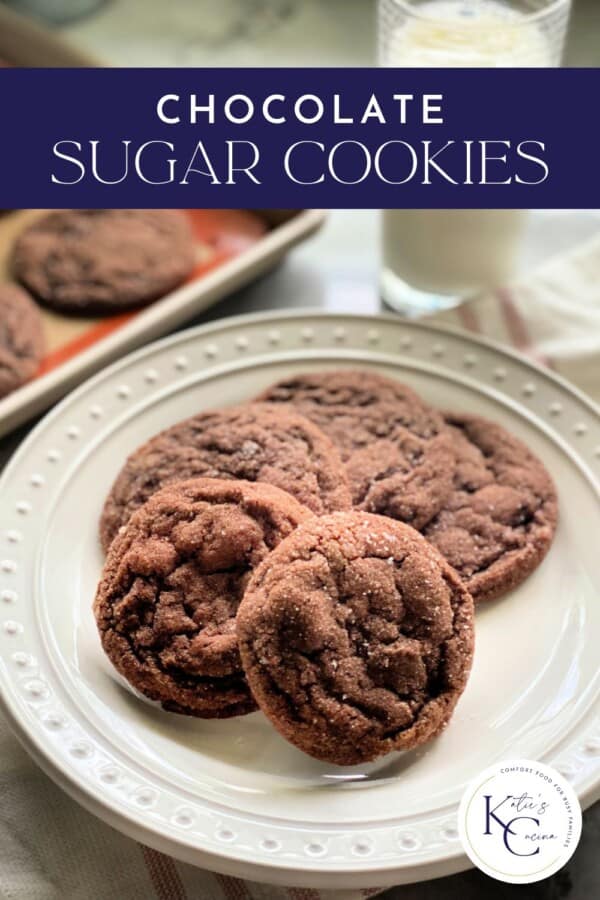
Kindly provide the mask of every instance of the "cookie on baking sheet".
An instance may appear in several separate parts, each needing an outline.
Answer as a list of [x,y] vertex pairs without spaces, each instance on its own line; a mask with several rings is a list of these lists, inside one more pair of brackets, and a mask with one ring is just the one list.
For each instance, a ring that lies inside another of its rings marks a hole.
[[164,295],[181,283],[193,269],[195,258],[195,245],[192,230],[187,215],[179,210],[156,210],[109,209],[105,210],[62,210],[51,212],[33,223],[20,234],[13,249],[12,266],[15,276],[38,298],[50,307],[63,312],[82,315],[105,315],[144,305]]
[[523,443],[500,426],[481,417],[447,413],[446,420],[452,431],[457,455],[454,488],[441,513],[422,530],[425,537],[435,545],[462,577],[476,603],[498,597],[521,583],[543,560],[553,540],[558,520],[558,502],[555,488],[551,478],[541,461]]
[[37,371],[44,353],[45,344],[40,311],[25,290],[11,283],[2,283],[0,287],[0,399],[29,380]]
[[351,503],[347,481],[339,455],[331,442],[316,426],[294,411],[264,404],[254,404],[201,413],[181,422],[152,438],[129,457],[114,483],[105,503],[100,523],[101,543],[105,550],[130,515],[157,490],[170,482],[193,477],[239,478],[254,482],[267,482],[287,491],[316,514],[350,508]]
[[441,509],[451,490],[455,463],[451,438],[440,414],[429,407],[406,385],[366,370],[338,370],[297,375],[274,384],[260,395],[259,400],[275,403],[291,404],[324,431],[338,448],[345,463],[355,506],[366,511],[390,516],[421,528]]
[[244,714],[256,708],[241,668],[236,636],[235,615],[250,573],[281,540],[292,532],[298,524],[313,515],[289,495],[270,485],[214,479],[196,479],[174,484],[157,493],[135,513],[110,548],[94,603],[94,612],[104,650],[117,670],[133,687],[168,710],[206,718],[218,718]]
[[414,748],[440,733],[448,722],[467,681],[473,654],[473,602],[461,579],[434,548],[414,529],[391,519],[361,512],[346,512],[308,520],[282,542],[255,570],[238,611],[237,630],[242,662],[251,689],[259,706],[286,739],[316,759],[342,765],[359,764],[395,750]]

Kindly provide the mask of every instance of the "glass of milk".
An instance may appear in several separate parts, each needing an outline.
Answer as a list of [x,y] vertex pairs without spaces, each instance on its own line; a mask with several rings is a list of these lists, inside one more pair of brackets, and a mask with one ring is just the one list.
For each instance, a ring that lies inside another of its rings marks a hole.
[[[378,17],[379,63],[385,67],[544,67],[560,65],[572,0],[379,0]],[[384,210],[383,215],[383,263],[381,287],[384,300],[388,305],[407,314],[417,315],[453,307],[464,300],[506,281],[513,273],[527,212],[519,210]]]

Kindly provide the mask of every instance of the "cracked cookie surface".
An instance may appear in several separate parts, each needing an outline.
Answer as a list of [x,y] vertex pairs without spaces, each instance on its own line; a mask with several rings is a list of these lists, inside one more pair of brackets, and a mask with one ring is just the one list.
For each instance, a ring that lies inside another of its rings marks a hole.
[[543,560],[553,540],[558,520],[558,505],[556,491],[551,478],[541,461],[523,443],[500,426],[481,417],[447,413],[446,420],[452,430],[457,459],[453,490],[441,513],[422,530],[425,537],[436,546],[464,580],[476,603],[500,596],[521,583]]
[[238,478],[254,482],[266,482],[287,491],[316,515],[349,508],[351,503],[347,480],[339,455],[330,440],[312,423],[292,410],[263,404],[252,404],[202,413],[181,422],[152,438],[129,457],[113,485],[105,503],[100,524],[101,542],[105,550],[128,517],[157,490],[171,482],[194,477]]
[[45,344],[40,311],[26,292],[16,284],[0,284],[0,398],[5,396],[29,380],[36,372],[43,356]]
[[16,240],[13,252],[12,267],[15,276],[38,298],[52,308],[66,313],[105,315],[143,305],[163,296],[182,282],[192,270],[195,260],[195,246],[191,227],[185,213],[179,210],[62,210],[51,212],[25,229]]
[[340,451],[350,484],[354,506],[365,511],[386,515],[420,528],[436,515],[450,494],[455,461],[451,438],[440,414],[427,406],[409,387],[368,370],[338,370],[328,372],[301,374],[281,381],[268,388],[256,399],[272,403],[291,404],[326,433]]
[[171,711],[207,718],[241,715],[256,708],[241,667],[236,636],[236,612],[251,572],[282,539],[312,514],[284,492],[270,485],[212,479],[195,479],[174,484],[157,493],[137,511],[110,547],[94,603],[94,612],[104,650],[119,673],[138,691]]
[[264,713],[286,739],[315,758],[343,766],[369,761],[393,750],[411,749],[437,735],[447,723],[468,679],[473,653],[473,601],[459,577],[438,552],[410,527],[384,517],[349,511],[307,521],[277,547],[254,573],[238,611],[237,630],[241,656],[251,690]]

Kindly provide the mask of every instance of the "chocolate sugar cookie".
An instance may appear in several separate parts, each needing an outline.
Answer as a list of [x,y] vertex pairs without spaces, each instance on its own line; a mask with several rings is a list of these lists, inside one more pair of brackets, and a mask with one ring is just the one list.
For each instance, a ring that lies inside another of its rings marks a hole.
[[557,526],[558,508],[556,492],[551,478],[542,463],[523,443],[497,424],[475,416],[448,414],[446,418],[454,437],[457,459],[453,490],[441,513],[423,529],[424,536],[435,545],[462,577],[476,603],[498,597],[519,584],[541,563],[551,544]]
[[205,412],[177,424],[153,438],[132,454],[117,477],[104,506],[100,524],[101,543],[106,550],[118,530],[135,510],[161,487],[171,482],[194,477],[239,478],[254,482],[267,482],[287,491],[317,515],[350,507],[350,495],[343,467],[334,446],[313,424],[292,410],[261,404]]
[[349,370],[297,375],[271,386],[257,399],[273,403],[291,404],[324,431],[338,448],[345,464],[355,506],[366,511],[390,516],[421,528],[441,509],[451,490],[455,463],[451,438],[440,414],[429,407],[407,386],[369,371]]
[[61,210],[52,212],[35,222],[23,231],[15,243],[12,262],[14,275],[38,298],[52,308],[63,312],[84,315],[105,315],[147,304],[167,293],[181,283],[192,270],[195,259],[194,239],[187,216],[181,210]]
[[16,285],[6,283],[0,285],[0,399],[29,380],[37,371],[44,352],[44,340],[41,316],[38,308],[25,291]]
[[447,724],[466,683],[473,655],[473,601],[458,575],[425,539],[410,527],[390,519],[361,512],[349,512],[308,520],[281,543],[254,572],[238,611],[237,630],[242,661],[251,690],[260,707],[284,737],[314,758],[341,765],[359,764],[395,750],[414,748],[438,734]]
[[206,718],[227,717],[251,712],[255,706],[242,671],[236,639],[235,614],[251,572],[281,540],[312,515],[287,494],[270,485],[212,479],[197,479],[171,485],[156,494],[135,513],[110,548],[94,603],[94,610],[103,648],[119,673],[130,682],[133,687],[168,710]]

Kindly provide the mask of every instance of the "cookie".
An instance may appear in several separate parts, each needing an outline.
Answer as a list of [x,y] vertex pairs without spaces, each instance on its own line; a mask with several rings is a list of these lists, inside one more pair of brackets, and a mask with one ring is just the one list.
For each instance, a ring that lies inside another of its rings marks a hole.
[[291,404],[326,433],[341,452],[350,484],[354,506],[366,511],[390,516],[420,528],[436,515],[450,494],[455,463],[451,439],[440,414],[429,407],[407,386],[369,371],[350,370],[297,375],[269,387],[258,399],[273,403]]
[[195,479],[171,485],[154,495],[132,518],[110,548],[94,603],[94,611],[103,647],[118,672],[138,691],[168,710],[205,718],[220,718],[247,713],[256,708],[240,665],[236,636],[236,610],[251,572],[279,542],[312,514],[286,493],[270,485],[214,479]]
[[105,315],[144,305],[164,295],[181,283],[192,270],[195,260],[195,247],[192,231],[187,216],[180,210],[110,210],[61,210],[50,213],[26,228],[17,239],[13,251],[12,266],[15,276],[38,298],[53,309],[67,313],[83,315]]
[[476,603],[498,597],[520,584],[543,560],[552,542],[557,527],[558,507],[556,491],[550,476],[541,462],[523,443],[497,424],[476,416],[448,414],[446,418],[454,437],[457,459],[453,492],[439,515],[423,529],[423,533],[430,542],[435,545],[462,577]]
[[316,759],[340,765],[352,765],[368,761],[392,751],[411,749],[439,734],[444,729],[466,684],[473,656],[473,602],[461,579],[415,529],[390,519],[356,511],[310,519],[283,541],[256,569],[238,611],[237,630],[242,662],[251,689],[261,709],[287,740]]
[[342,464],[332,443],[312,423],[293,411],[273,406],[253,404],[216,411],[205,412],[177,424],[151,439],[130,456],[118,476],[107,498],[100,521],[100,535],[102,546],[107,549],[118,530],[135,510],[161,487],[171,482],[194,477],[240,478],[251,482],[267,482],[287,491],[316,514],[350,508],[350,495]]
[[42,322],[39,309],[23,289],[12,283],[0,284],[0,399],[29,380],[37,371],[44,353],[45,345]]

